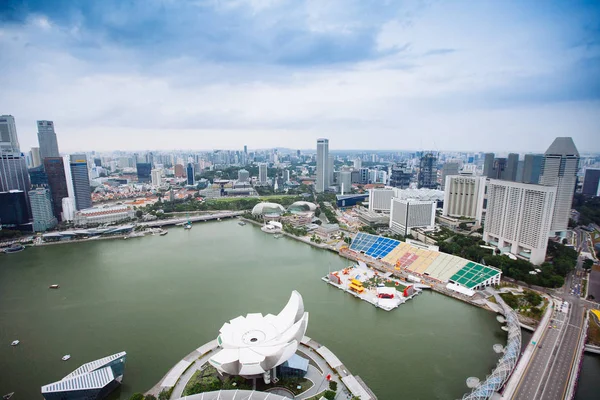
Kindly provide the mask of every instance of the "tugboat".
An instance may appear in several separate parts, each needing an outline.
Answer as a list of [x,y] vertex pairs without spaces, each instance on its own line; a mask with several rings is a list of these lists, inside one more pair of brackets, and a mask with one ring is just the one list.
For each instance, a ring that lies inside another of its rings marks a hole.
[[19,252],[24,250],[25,248],[23,245],[19,244],[14,244],[8,248],[4,249],[4,253],[8,254],[13,253]]

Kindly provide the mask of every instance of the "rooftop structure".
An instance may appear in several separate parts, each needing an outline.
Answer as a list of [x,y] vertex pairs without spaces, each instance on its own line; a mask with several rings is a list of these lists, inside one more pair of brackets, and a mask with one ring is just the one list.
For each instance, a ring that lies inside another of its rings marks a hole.
[[223,325],[217,338],[217,343],[222,350],[210,358],[209,362],[222,374],[237,375],[248,377],[262,376],[265,382],[269,385],[271,378],[271,370],[287,361],[295,354],[307,328],[308,318],[308,313],[304,312],[304,307],[302,297],[297,291],[293,291],[287,304],[278,315],[253,313],[249,314],[245,317],[240,316]]
[[260,215],[262,216],[266,214],[282,214],[285,212],[285,208],[281,205],[276,203],[262,202],[254,206],[252,210],[252,215]]
[[292,204],[288,207],[288,211],[292,213],[299,213],[311,211],[314,212],[317,208],[316,204],[310,202],[302,201],[297,201]]
[[117,387],[122,381],[126,356],[126,352],[121,352],[83,365],[59,381],[41,387],[41,393],[46,400],[65,400],[88,399],[101,399],[105,397]]

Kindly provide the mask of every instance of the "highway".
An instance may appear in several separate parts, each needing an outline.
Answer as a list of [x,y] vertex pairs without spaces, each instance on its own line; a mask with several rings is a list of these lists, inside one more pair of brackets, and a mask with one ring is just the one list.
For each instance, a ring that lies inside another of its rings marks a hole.
[[[573,364],[576,360],[577,346],[583,326],[585,310],[584,303],[579,296],[583,276],[582,267],[583,260],[579,257],[576,269],[568,275],[564,287],[556,292],[564,301],[553,311],[552,321],[544,333],[534,352],[531,360],[518,386],[513,399],[524,400],[559,400],[564,399]],[[578,234],[578,249],[582,247]],[[567,303],[566,308],[561,305]]]

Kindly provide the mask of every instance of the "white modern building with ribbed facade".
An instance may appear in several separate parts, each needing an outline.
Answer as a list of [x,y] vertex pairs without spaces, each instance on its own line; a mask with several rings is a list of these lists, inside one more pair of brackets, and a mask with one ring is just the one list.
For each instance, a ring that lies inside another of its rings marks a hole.
[[369,189],[369,210],[379,212],[390,212],[391,208],[391,202],[394,197],[394,192],[393,188],[382,188],[378,189]]
[[546,253],[548,237],[555,205],[556,187],[521,183],[499,180],[489,180],[488,185],[488,194],[487,209],[483,240],[496,247],[504,253],[510,253],[538,265],[544,262]]
[[453,217],[462,217],[475,218],[479,225],[482,220],[483,206],[485,194],[486,176],[474,176],[452,175],[446,177],[445,183],[443,215]]
[[435,226],[436,201],[425,201],[409,199],[403,199],[393,198],[391,202],[390,220],[389,227],[392,232],[405,236],[410,233],[411,228],[423,227],[432,228]]
[[556,199],[551,226],[549,231],[551,237],[557,234],[564,235],[568,228],[568,223],[576,184],[579,159],[579,153],[571,137],[557,137],[545,153],[544,156],[539,183],[543,185],[553,186],[557,186]]

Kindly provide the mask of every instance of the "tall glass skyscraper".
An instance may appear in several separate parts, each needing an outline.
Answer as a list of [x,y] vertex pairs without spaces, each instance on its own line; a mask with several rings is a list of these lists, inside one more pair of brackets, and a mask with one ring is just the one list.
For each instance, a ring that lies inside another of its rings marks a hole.
[[10,115],[2,115],[0,118],[0,153],[20,153],[20,147],[19,145],[14,117]]
[[51,193],[53,205],[53,211],[54,215],[58,220],[62,220],[62,199],[69,197],[68,190],[68,184],[65,172],[65,168],[63,158],[59,157],[49,157],[44,160],[44,167]]
[[194,185],[195,183],[195,176],[194,167],[193,163],[189,162],[187,166],[187,184],[190,185]]
[[56,226],[58,222],[53,213],[51,195],[49,190],[45,188],[37,188],[30,191],[29,194],[30,201],[33,220],[33,228],[35,232],[43,232]]
[[56,133],[55,134],[53,121],[48,121],[42,120],[37,122],[38,131],[39,151],[40,157],[42,161],[48,157],[60,157],[59,152]]
[[540,184],[548,186],[557,186],[555,205],[550,232],[551,236],[557,234],[563,235],[567,230],[571,207],[577,181],[577,176],[579,157],[578,151],[571,137],[557,137],[545,153],[541,171]]
[[324,192],[330,185],[329,176],[329,143],[328,139],[324,138],[317,139],[317,151],[316,188],[316,192],[319,193]]
[[152,165],[149,163],[136,163],[137,174],[139,183],[147,183],[151,182],[151,175]]
[[73,154],[70,158],[70,166],[74,191],[75,197],[76,209],[79,210],[90,208],[92,207],[91,192],[87,163],[87,158],[85,154]]

